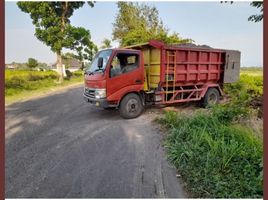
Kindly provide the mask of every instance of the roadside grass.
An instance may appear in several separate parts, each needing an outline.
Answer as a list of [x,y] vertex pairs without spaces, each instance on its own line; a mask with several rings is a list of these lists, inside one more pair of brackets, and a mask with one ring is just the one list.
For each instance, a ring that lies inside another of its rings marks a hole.
[[223,91],[227,94],[228,100],[224,103],[209,109],[199,109],[193,113],[187,113],[170,111],[165,113],[163,117],[157,118],[157,121],[168,129],[164,144],[167,150],[169,160],[175,165],[182,177],[191,195],[198,198],[263,198],[263,131],[262,126],[263,122],[262,118],[263,106],[262,98],[263,94],[263,79],[262,72],[256,72],[253,68],[250,72],[241,70],[240,80],[232,84],[226,84]]
[[240,118],[246,117],[248,113],[247,109],[236,106],[224,105],[226,106],[217,106],[208,111],[198,111],[191,116],[184,114],[179,114],[175,112],[167,112],[164,117],[157,120],[170,129],[166,137],[165,144],[169,160],[175,165],[186,184],[187,188],[194,197],[205,198],[262,198],[263,194],[262,188],[263,176],[263,171],[262,158],[263,154],[262,145],[262,140],[255,135],[250,128],[239,124]]
[[5,100],[7,105],[14,102],[30,98],[39,95],[46,93],[53,90],[77,83],[83,82],[82,72],[80,71],[73,73],[71,77],[63,80],[65,81],[61,84],[57,83],[58,78],[58,74],[53,71],[42,71],[20,70],[5,70]]

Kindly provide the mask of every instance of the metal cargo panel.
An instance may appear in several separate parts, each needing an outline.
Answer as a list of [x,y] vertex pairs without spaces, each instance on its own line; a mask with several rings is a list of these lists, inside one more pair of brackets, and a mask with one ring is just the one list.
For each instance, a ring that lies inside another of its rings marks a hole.
[[224,83],[231,83],[235,82],[239,80],[240,70],[240,61],[241,53],[238,51],[230,50],[226,50],[225,60],[224,73]]
[[224,64],[224,60],[222,59],[225,55],[224,51],[214,49],[186,48],[174,48],[176,49],[169,48],[164,49],[164,54],[162,63],[163,70],[162,68],[161,81],[163,86],[168,87],[172,86],[174,87],[178,86],[193,85],[197,85],[208,83],[217,83],[220,79],[222,71],[221,68]]

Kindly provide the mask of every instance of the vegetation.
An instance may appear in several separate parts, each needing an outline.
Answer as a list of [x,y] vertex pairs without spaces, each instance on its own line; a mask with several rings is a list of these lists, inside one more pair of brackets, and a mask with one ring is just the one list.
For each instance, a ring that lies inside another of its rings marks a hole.
[[263,1],[252,1],[250,5],[259,9],[260,9],[260,14],[251,15],[248,19],[248,21],[259,22],[263,20]]
[[[11,62],[13,63],[9,63],[11,64],[17,69],[15,70],[19,69],[20,70],[24,69],[25,70],[33,69],[34,68],[30,68],[28,65],[28,63],[21,63]],[[46,70],[50,69],[49,68],[47,64],[45,63],[38,62],[38,64],[36,68],[34,69]]]
[[262,118],[263,110],[263,73],[262,68],[255,68],[251,67],[253,68],[242,68],[241,71],[240,79],[238,82],[231,84],[226,84],[224,88],[225,93],[230,97],[232,102],[238,105],[246,107],[250,107],[253,111],[257,112],[258,117]]
[[38,65],[38,61],[37,60],[33,58],[29,58],[28,61],[27,66],[30,68],[36,68]]
[[112,47],[111,44],[111,40],[107,39],[106,37],[102,42],[101,50],[102,49],[111,48]]
[[252,132],[248,127],[244,127],[237,123],[238,119],[247,115],[247,110],[243,108],[241,109],[237,106],[226,105],[213,108],[210,112],[200,111],[191,116],[184,114],[177,114],[174,112],[168,112],[160,121],[171,129],[167,136],[165,145],[167,149],[169,159],[174,163],[187,185],[187,187],[194,197],[217,198],[262,198],[263,194],[262,188],[263,178],[263,169],[262,158],[263,154],[262,145],[262,141],[256,136]]
[[58,78],[59,74],[53,71],[43,71],[21,70],[5,70],[5,95],[7,102],[8,103],[15,101],[19,99],[23,99],[23,98],[31,96],[33,92],[37,91],[38,92],[42,92],[48,89],[53,88],[54,88],[59,85],[60,86],[68,85],[68,84],[80,82],[82,83],[83,78],[82,73],[82,71],[78,71],[71,73],[71,77],[70,78],[66,78],[61,85],[57,84],[56,82]]
[[263,151],[262,130],[259,134],[249,122],[257,117],[262,120],[262,108],[263,80],[262,75],[256,75],[252,76],[251,74],[261,73],[261,68],[242,68],[241,73],[240,80],[235,83],[226,85],[224,89],[229,97],[229,100],[210,109],[202,109],[190,114],[186,113],[166,112],[164,117],[157,119],[160,123],[166,126],[169,130],[165,140],[165,146],[167,150],[169,160],[176,166],[186,184],[187,188],[193,197],[206,198],[263,198]]
[[[62,82],[63,80],[62,55],[62,49],[64,48],[73,50],[77,51],[79,59],[82,61],[85,59],[91,59],[93,55],[96,50],[96,47],[90,39],[90,31],[80,27],[75,27],[71,25],[70,21],[70,17],[73,15],[74,11],[82,7],[85,2],[70,2],[66,1],[64,2],[18,2],[17,4],[20,9],[24,12],[29,14],[35,27],[35,34],[38,39],[51,48],[51,50],[57,54],[57,65],[59,69],[59,81]],[[88,3],[92,8],[95,3],[88,2]]]
[[143,4],[136,3],[130,2],[119,2],[117,3],[119,11],[116,17],[115,23],[113,23],[113,39],[119,41],[121,46],[126,46],[146,42],[151,39],[156,39],[161,40],[168,44],[173,43],[179,43],[192,42],[192,39],[184,39],[180,37],[178,33],[169,34],[169,30],[165,27],[161,19],[159,18],[158,11],[155,6],[150,6]]
[[250,76],[257,76],[262,77],[263,75],[263,68],[261,67],[242,67],[240,71],[240,74],[246,74]]

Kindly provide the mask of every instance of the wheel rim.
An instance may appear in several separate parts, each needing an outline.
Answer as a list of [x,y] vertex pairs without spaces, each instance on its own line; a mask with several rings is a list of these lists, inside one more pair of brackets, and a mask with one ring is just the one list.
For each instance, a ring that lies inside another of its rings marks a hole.
[[213,105],[217,103],[217,95],[215,93],[211,93],[208,97],[208,103],[209,105]]
[[138,101],[135,99],[130,99],[127,104],[127,112],[131,113],[135,113],[138,112]]

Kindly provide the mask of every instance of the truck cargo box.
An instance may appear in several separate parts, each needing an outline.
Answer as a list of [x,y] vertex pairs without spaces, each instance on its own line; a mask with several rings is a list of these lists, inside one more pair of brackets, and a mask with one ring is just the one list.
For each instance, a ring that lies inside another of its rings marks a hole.
[[240,52],[238,51],[219,49],[215,49],[204,45],[202,46],[191,44],[165,45],[165,43],[155,40],[151,40],[147,43],[140,44],[127,47],[125,48],[137,49],[143,52],[145,71],[146,69],[146,76],[145,87],[149,90],[154,90],[159,87],[175,87],[191,85],[203,85],[209,83],[219,84],[236,82],[239,78],[240,64]]

